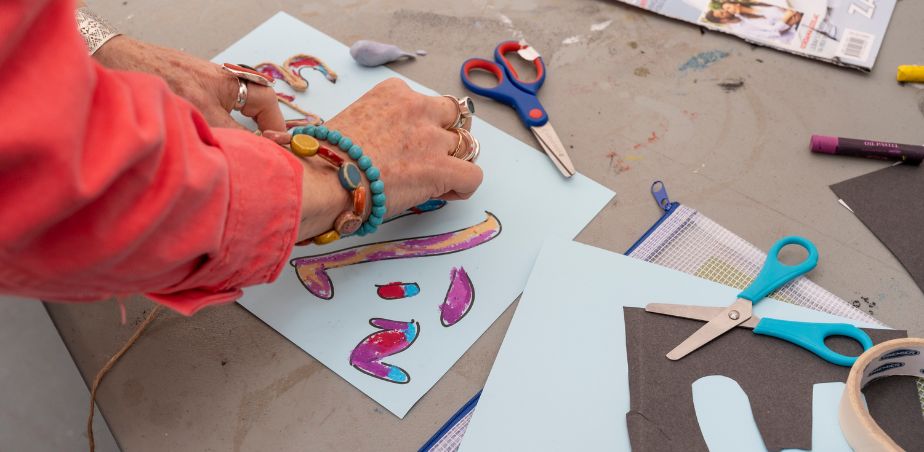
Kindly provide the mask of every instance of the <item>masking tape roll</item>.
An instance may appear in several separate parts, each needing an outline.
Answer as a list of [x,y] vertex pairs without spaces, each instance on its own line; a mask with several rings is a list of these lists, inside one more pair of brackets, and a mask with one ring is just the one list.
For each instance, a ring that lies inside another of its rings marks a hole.
[[861,391],[870,382],[887,376],[907,376],[924,377],[924,338],[904,338],[884,342],[873,347],[862,354],[851,368],[839,409],[839,422],[843,433],[849,445],[857,452],[876,451],[899,452],[904,450],[887,435],[871,417]]

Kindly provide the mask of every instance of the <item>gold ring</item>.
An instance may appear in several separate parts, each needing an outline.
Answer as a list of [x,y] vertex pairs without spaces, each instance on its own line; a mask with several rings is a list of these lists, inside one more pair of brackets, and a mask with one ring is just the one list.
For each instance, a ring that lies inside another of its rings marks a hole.
[[463,155],[465,145],[464,140],[461,133],[456,132],[456,129],[450,129],[458,134],[458,141],[456,145],[453,149],[448,152],[448,155],[455,157],[458,155]]
[[442,95],[450,99],[455,103],[457,110],[457,114],[455,119],[450,125],[443,127],[448,130],[458,128],[470,129],[471,125],[471,119],[474,113],[474,104],[471,98],[466,96],[461,99],[451,95]]
[[475,162],[480,154],[480,143],[471,133],[471,132],[463,128],[453,128],[451,130],[459,135],[459,142],[449,155],[470,162]]

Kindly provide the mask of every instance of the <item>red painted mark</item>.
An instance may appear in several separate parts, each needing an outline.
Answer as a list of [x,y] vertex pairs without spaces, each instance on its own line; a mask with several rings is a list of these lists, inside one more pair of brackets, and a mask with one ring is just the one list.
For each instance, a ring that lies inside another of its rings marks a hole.
[[[632,146],[632,150],[638,150],[649,145],[659,141],[661,137],[655,132],[657,131],[652,131],[648,137],[645,143],[637,143]],[[665,129],[666,131],[666,126]]]
[[610,160],[610,167],[617,174],[630,170],[631,168],[618,153],[614,151],[611,151],[605,155]]
[[380,298],[387,300],[394,300],[412,297],[418,294],[420,291],[419,285],[415,283],[392,282],[384,285],[377,285],[377,293]]
[[538,119],[542,117],[542,111],[534,108],[529,111],[529,116],[534,119]]

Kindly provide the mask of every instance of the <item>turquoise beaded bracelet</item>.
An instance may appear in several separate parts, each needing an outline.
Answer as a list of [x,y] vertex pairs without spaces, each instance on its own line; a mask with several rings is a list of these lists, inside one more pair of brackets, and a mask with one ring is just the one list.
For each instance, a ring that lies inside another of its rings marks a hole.
[[[384,190],[384,184],[380,179],[380,170],[372,164],[371,158],[363,154],[361,147],[353,143],[351,139],[342,135],[338,130],[331,130],[324,126],[307,125],[292,129],[292,135],[303,134],[311,136],[319,140],[324,140],[346,152],[349,157],[355,161],[360,170],[364,172],[370,183],[370,187],[372,206],[370,216],[354,234],[362,236],[376,232],[378,226],[383,223],[386,213],[386,196]],[[345,184],[342,178],[340,183]],[[351,189],[345,185],[344,188]]]

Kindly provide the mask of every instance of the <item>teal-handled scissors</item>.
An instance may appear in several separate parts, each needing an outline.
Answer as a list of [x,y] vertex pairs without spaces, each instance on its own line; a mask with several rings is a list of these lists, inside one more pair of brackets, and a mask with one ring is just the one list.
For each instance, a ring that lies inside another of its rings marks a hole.
[[[667,304],[648,304],[645,311],[672,316],[706,321],[708,322],[668,353],[667,357],[672,360],[678,360],[708,343],[735,327],[751,328],[757,334],[779,338],[799,346],[833,364],[848,367],[852,366],[858,357],[848,356],[835,352],[826,345],[825,339],[832,336],[843,336],[856,340],[866,350],[872,347],[872,340],[866,332],[853,325],[842,323],[822,323],[800,322],[769,318],[760,318],[752,315],[752,306],[780,287],[811,270],[817,265],[818,251],[812,242],[802,237],[790,236],[778,240],[770,250],[763,267],[752,283],[739,294],[735,302],[725,308]],[[783,247],[789,245],[799,245],[808,252],[808,258],[796,265],[786,265],[779,261],[778,254]]]
[[[514,108],[525,126],[531,130],[546,154],[565,177],[572,177],[575,173],[575,169],[560,139],[549,121],[547,113],[537,98],[537,94],[545,79],[546,71],[542,56],[524,41],[504,41],[495,48],[494,61],[477,58],[472,58],[465,61],[461,67],[460,76],[464,85],[473,92],[506,104]],[[536,72],[536,80],[529,82],[520,79],[516,70],[511,64],[506,55],[515,52],[523,59],[533,62]],[[486,87],[476,84],[469,75],[472,70],[484,70],[494,75],[497,81],[496,86]]]

